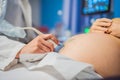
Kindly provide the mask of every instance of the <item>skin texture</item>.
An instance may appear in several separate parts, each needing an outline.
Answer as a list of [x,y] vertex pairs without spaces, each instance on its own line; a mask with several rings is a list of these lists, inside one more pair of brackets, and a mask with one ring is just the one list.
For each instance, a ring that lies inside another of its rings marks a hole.
[[105,78],[105,77],[116,76],[120,76],[120,40],[117,38],[108,34],[100,33],[87,33],[89,34],[85,34],[77,35],[71,38],[67,41],[66,40],[65,46],[61,49],[59,53],[61,53],[61,54],[73,59],[74,60],[82,62],[86,62],[87,63],[92,64],[95,69],[96,72]]

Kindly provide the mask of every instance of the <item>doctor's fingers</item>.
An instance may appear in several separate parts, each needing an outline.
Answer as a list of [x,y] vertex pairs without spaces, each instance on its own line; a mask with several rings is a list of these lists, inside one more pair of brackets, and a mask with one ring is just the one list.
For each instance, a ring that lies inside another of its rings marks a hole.
[[50,44],[43,42],[45,43],[40,43],[39,45],[39,49],[41,49],[46,52],[50,52],[53,51],[54,48],[52,44]]
[[52,34],[46,34],[42,37],[46,40],[50,39],[53,40],[57,45],[59,43],[58,39]]
[[41,43],[41,44],[38,45],[40,51],[49,52],[52,50],[46,46],[45,45]]
[[39,46],[44,50],[45,48],[48,52],[49,49],[49,51],[53,51],[54,49],[54,45],[50,42],[41,38],[40,40],[39,38]]

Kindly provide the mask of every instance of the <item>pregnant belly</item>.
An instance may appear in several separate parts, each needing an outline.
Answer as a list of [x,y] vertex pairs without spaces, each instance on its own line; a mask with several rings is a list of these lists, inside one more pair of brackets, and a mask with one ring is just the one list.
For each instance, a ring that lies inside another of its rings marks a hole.
[[96,71],[97,72],[104,77],[112,76],[116,75],[120,75],[120,59],[119,61],[120,57],[120,43],[119,39],[114,37],[110,35],[99,33],[90,33],[88,34],[84,34],[75,36],[70,39],[66,42],[64,47],[60,50],[60,53],[75,60],[85,62],[93,65]]

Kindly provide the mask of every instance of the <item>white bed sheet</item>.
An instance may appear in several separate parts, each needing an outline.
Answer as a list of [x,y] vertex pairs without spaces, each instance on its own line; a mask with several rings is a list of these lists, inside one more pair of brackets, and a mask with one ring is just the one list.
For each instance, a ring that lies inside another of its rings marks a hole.
[[44,72],[40,71],[30,71],[25,68],[22,64],[17,64],[19,65],[13,66],[15,67],[11,69],[11,70],[3,72],[4,71],[0,71],[0,80],[57,80],[55,78],[51,76]]
[[[23,61],[23,64],[18,64],[12,68],[10,69],[12,70],[6,71],[0,71],[0,80],[78,80],[87,79],[85,78],[90,79],[95,79],[102,78],[99,74],[95,73],[94,68],[93,69],[92,65],[86,63],[80,62],[75,61],[68,58],[62,55],[55,53],[50,54],[52,53],[48,54],[40,61],[36,64],[37,63],[31,63],[29,64],[32,64],[32,66],[27,66]],[[29,61],[27,64],[28,65],[29,63]]]

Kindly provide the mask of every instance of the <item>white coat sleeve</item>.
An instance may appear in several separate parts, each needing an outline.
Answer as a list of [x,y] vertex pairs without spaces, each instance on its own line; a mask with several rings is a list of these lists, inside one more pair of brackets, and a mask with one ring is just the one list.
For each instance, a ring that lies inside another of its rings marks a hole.
[[17,64],[17,59],[15,59],[15,58],[17,54],[20,50],[25,44],[24,44],[20,42],[9,39],[8,38],[4,36],[0,36],[0,70],[7,70],[12,66],[16,64]]

